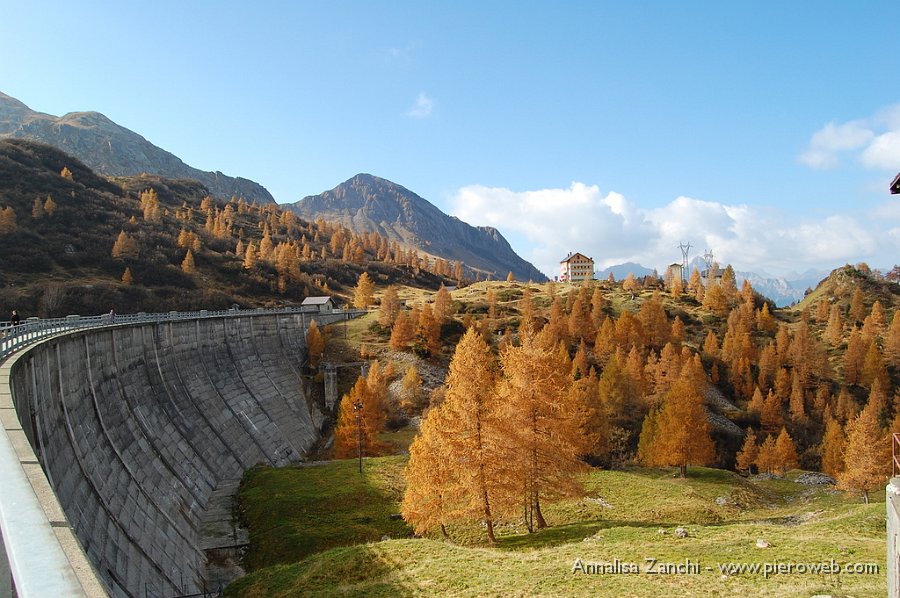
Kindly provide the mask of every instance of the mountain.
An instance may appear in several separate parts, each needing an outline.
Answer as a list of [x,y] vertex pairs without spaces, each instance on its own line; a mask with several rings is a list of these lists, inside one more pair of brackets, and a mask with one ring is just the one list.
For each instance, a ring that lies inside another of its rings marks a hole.
[[219,172],[202,171],[187,165],[176,156],[154,145],[138,134],[117,124],[98,112],[74,112],[58,117],[34,111],[18,100],[0,92],[0,138],[20,138],[43,143],[56,147],[77,158],[96,173],[111,176],[134,176],[143,173],[154,174],[176,179],[194,179],[203,184],[214,197],[225,201],[235,196],[260,203],[274,203],[274,198],[262,185],[248,179],[227,176]]
[[629,273],[639,278],[653,274],[655,270],[643,266],[637,263],[629,262],[616,265],[595,272],[595,279],[600,280],[606,280],[611,272],[617,282],[625,279]]
[[[319,227],[274,204],[206,201],[208,190],[197,181],[143,174],[137,177],[107,177],[96,174],[79,160],[52,146],[19,139],[0,139],[0,320],[14,308],[25,316],[57,317],[68,314],[88,315],[108,312],[112,308],[123,313],[228,309],[233,304],[250,307],[299,305],[305,297],[315,295],[350,296],[363,271],[381,285],[398,284],[434,291],[451,280],[429,271],[386,263],[368,250],[359,261],[348,262],[332,257],[318,258],[333,235],[332,227]],[[237,248],[264,247],[263,221],[272,249],[264,253]],[[307,257],[283,249],[306,247]],[[188,244],[192,260],[186,265]],[[147,192],[146,205],[140,196]]]
[[460,261],[470,268],[491,274],[495,278],[505,278],[509,271],[519,280],[545,281],[546,277],[531,264],[517,255],[497,229],[490,227],[475,227],[444,213],[428,201],[405,188],[390,181],[368,174],[359,174],[331,190],[317,195],[306,197],[292,205],[295,212],[310,221],[320,218],[326,221],[338,223],[358,233],[374,231],[393,241],[450,261]]

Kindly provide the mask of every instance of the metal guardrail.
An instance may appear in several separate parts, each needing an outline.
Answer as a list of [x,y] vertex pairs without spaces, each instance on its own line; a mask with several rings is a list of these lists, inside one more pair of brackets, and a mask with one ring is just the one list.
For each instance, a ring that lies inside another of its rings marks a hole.
[[148,323],[208,318],[233,317],[274,314],[316,314],[327,315],[346,314],[348,319],[366,311],[334,309],[323,311],[314,306],[305,307],[270,309],[259,308],[247,310],[233,309],[213,311],[203,310],[188,312],[180,312],[174,311],[158,313],[116,314],[107,314],[96,316],[88,316],[70,315],[63,318],[44,319],[30,318],[15,327],[10,321],[0,322],[0,363],[9,355],[44,338],[66,332],[117,325]]

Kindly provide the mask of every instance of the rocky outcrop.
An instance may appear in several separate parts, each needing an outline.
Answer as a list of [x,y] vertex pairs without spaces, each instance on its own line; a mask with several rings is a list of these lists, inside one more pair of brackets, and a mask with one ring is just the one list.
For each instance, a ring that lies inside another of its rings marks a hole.
[[302,217],[309,220],[322,219],[340,224],[358,233],[374,231],[391,240],[441,258],[452,261],[460,261],[470,268],[491,274],[495,278],[505,278],[509,271],[519,280],[541,282],[547,278],[531,264],[517,255],[497,229],[490,227],[475,227],[444,213],[428,201],[405,188],[390,181],[367,174],[359,174],[331,190],[318,195],[306,197],[293,205],[293,209]]
[[58,117],[33,111],[21,102],[0,92],[0,137],[12,137],[41,142],[56,147],[80,160],[98,174],[113,176],[135,176],[143,173],[160,175],[175,179],[193,179],[202,183],[214,197],[224,200],[236,196],[260,203],[274,203],[272,195],[260,184],[244,178],[227,176],[220,172],[201,171],[186,164],[178,157],[156,146],[137,133],[117,124],[99,112],[74,112]]

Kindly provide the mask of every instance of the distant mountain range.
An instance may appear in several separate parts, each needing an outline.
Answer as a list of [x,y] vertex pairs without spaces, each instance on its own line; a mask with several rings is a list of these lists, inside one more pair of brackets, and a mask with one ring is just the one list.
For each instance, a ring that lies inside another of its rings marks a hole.
[[[802,300],[808,289],[813,289],[825,278],[830,274],[828,270],[809,270],[803,273],[789,275],[785,277],[774,277],[753,272],[735,271],[736,282],[739,287],[743,284],[744,280],[749,280],[754,290],[775,302],[776,306],[783,307]],[[637,277],[641,277],[653,274],[654,270],[637,263],[628,262],[623,264],[615,265],[596,272],[595,277],[599,280],[606,280],[611,272],[617,280],[623,280],[630,272]],[[690,261],[687,276],[689,277],[695,266],[701,271],[707,269],[701,258],[697,257]],[[658,274],[662,276],[663,272],[659,270]]]
[[227,176],[220,172],[207,172],[189,166],[176,156],[154,145],[138,134],[117,124],[98,112],[74,112],[58,117],[34,111],[18,100],[0,92],[0,138],[19,138],[51,145],[77,158],[98,174],[114,176],[134,176],[143,173],[159,175],[174,179],[194,179],[203,184],[215,198],[226,200],[236,196],[260,203],[274,203],[274,197],[261,185],[248,179]]
[[444,213],[431,203],[407,189],[390,181],[368,174],[359,174],[329,191],[303,198],[292,206],[301,217],[312,221],[319,218],[340,224],[358,233],[374,231],[401,244],[450,261],[461,261],[468,267],[499,278],[505,278],[510,271],[520,281],[542,282],[547,279],[539,270],[516,254],[497,229],[490,227],[475,227]]

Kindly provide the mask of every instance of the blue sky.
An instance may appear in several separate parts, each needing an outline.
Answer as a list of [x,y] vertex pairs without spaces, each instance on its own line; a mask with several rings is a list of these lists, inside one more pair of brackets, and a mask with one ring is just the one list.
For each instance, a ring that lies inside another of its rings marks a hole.
[[738,269],[779,273],[865,261],[882,268],[900,261],[900,200],[886,194],[887,185],[900,168],[900,21],[900,2],[301,2],[80,2],[76,9],[70,3],[6,0],[0,22],[0,89],[37,110],[58,115],[71,111],[97,110],[198,167],[262,182],[282,204],[331,188],[361,171],[395,181],[472,224],[498,226],[519,253],[549,274],[567,251],[583,251],[605,265],[632,260],[656,268],[679,259],[678,240],[711,250]]

